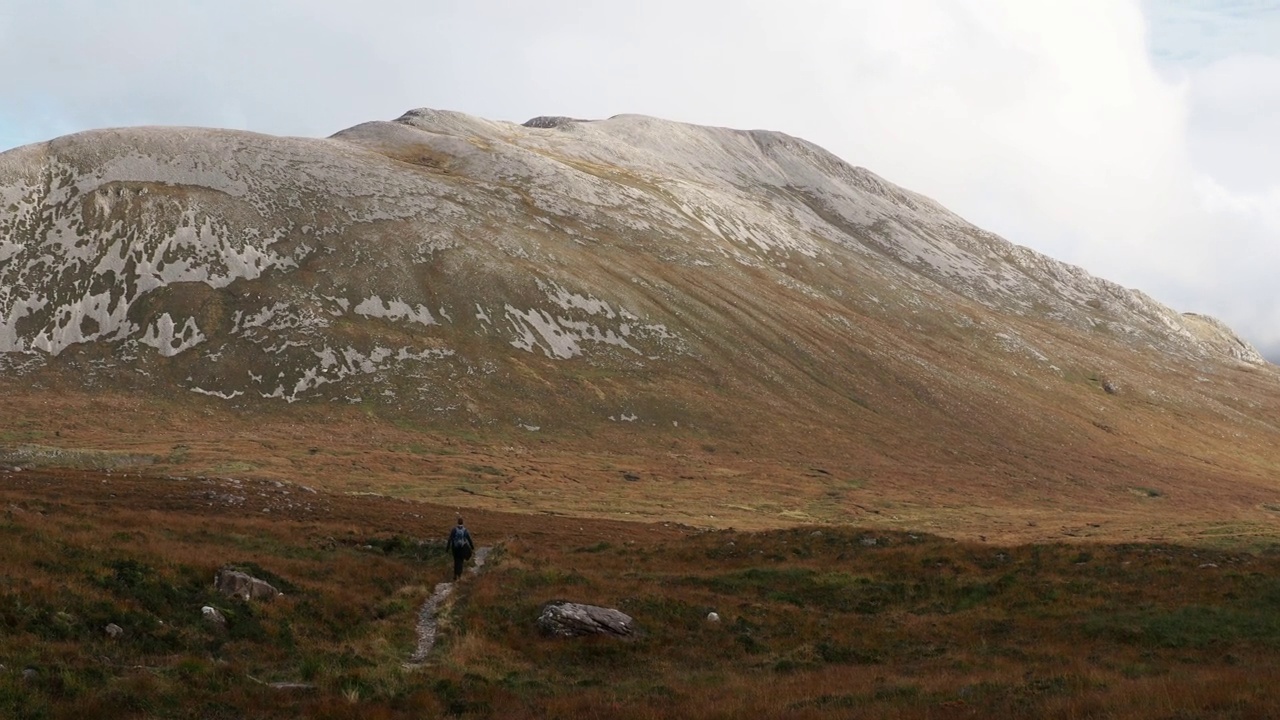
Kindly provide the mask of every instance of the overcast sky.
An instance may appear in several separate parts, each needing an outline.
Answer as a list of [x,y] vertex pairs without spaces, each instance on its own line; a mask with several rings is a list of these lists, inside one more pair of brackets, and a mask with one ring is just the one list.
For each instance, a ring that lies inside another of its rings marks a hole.
[[0,150],[94,127],[148,124],[201,125],[320,137],[369,119],[392,119],[412,107],[435,107],[518,122],[543,113],[594,118],[629,112],[730,127],[775,129],[808,139],[901,185],[933,197],[964,217],[1009,239],[1149,294],[1178,310],[1209,313],[1225,320],[1276,362],[1280,357],[1280,0],[646,0],[627,3],[579,0],[0,0]]

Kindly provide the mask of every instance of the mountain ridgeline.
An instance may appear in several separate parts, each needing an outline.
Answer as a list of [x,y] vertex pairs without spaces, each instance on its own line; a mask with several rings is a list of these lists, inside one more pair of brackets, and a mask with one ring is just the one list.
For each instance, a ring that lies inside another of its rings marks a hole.
[[921,439],[940,457],[981,436],[989,447],[1086,445],[1124,429],[1123,407],[1169,421],[1165,442],[1206,434],[1273,446],[1276,374],[1254,349],[1214,319],[1176,313],[1157,301],[987,233],[931,201],[784,133],[693,126],[627,114],[596,122],[546,116],[519,125],[422,108],[391,122],[367,122],[325,139],[287,138],[224,130],[149,127],[86,132],[0,153],[0,377],[8,386],[153,393],[239,408],[294,408],[302,419],[317,405],[352,404],[431,427],[501,428],[516,434],[587,437],[598,429],[717,438],[804,437],[818,430],[858,458],[889,436]]

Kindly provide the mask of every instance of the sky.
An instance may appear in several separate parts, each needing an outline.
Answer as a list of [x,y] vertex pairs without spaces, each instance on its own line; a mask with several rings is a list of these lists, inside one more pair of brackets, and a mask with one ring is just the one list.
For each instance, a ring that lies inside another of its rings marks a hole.
[[777,130],[808,139],[904,187],[929,195],[980,227],[1153,297],[1175,309],[1219,316],[1276,363],[1280,358],[1280,0],[649,0],[624,3],[564,0],[0,0],[0,150],[91,128],[130,125],[196,125],[321,138],[362,121],[395,118],[412,107],[431,107],[520,122],[540,114],[600,118],[628,112],[718,126]]

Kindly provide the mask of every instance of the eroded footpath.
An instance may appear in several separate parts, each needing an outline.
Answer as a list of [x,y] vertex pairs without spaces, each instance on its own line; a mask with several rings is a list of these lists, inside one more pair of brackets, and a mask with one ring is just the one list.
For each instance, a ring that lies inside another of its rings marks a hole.
[[[436,585],[432,594],[424,603],[418,615],[417,626],[418,643],[415,651],[405,667],[416,667],[424,664],[434,646],[438,632],[438,616],[441,607],[454,591],[456,582],[441,582]],[[478,548],[474,555],[474,563],[467,571],[472,574],[478,574],[483,568],[492,549],[492,545]]]

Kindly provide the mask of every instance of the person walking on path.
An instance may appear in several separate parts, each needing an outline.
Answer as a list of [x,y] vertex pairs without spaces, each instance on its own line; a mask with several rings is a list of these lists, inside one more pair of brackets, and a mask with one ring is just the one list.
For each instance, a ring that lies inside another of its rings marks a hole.
[[455,582],[460,579],[465,562],[470,558],[474,549],[474,542],[469,532],[465,526],[462,517],[458,516],[456,526],[452,529],[447,543],[454,560],[454,573],[453,577]]

